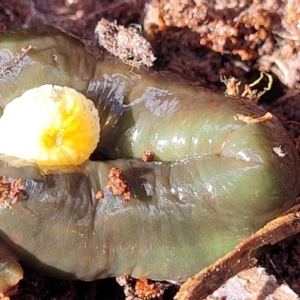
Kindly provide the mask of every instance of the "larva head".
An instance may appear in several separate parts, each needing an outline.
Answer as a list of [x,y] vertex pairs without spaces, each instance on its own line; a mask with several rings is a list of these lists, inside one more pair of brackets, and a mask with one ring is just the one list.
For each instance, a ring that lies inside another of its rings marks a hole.
[[0,153],[26,160],[32,161],[43,167],[77,165],[82,163],[87,160],[96,147],[100,136],[100,129],[98,112],[92,101],[87,99],[84,95],[71,88],[47,84],[27,91],[21,96],[16,98],[5,107],[3,115],[0,119],[0,134],[1,138],[0,149]]

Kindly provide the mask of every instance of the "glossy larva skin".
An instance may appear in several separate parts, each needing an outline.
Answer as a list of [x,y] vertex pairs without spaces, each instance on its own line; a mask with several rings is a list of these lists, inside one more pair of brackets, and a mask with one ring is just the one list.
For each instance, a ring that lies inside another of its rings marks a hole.
[[[135,75],[117,59],[105,56],[97,59],[86,51],[81,42],[53,29],[44,29],[40,32],[13,34],[0,36],[1,64],[30,44],[34,47],[19,65],[0,78],[0,100],[2,108],[8,103],[27,89],[47,83],[51,83],[74,88],[93,100],[99,110],[101,130],[101,136],[97,151],[98,155],[109,160],[87,162],[68,173],[57,170],[52,174],[45,175],[37,166],[16,166],[16,160],[4,158],[0,165],[0,174],[23,179],[29,196],[10,208],[0,208],[0,238],[27,264],[54,276],[90,280],[127,274],[136,277],[147,277],[155,279],[183,280],[212,263],[270,220],[293,205],[299,189],[299,162],[295,148],[276,118],[263,123],[249,124],[233,120],[236,113],[258,117],[265,113],[262,109],[251,103],[225,97],[188,84],[179,78],[166,73],[156,73],[146,70],[135,70]],[[123,203],[122,198],[114,196],[106,187],[108,170],[112,167],[118,167],[122,169],[131,191],[132,197],[129,203]],[[154,151],[157,162],[144,163],[139,160],[144,150]],[[104,189],[104,198],[99,201],[94,197],[99,189]],[[274,152],[273,147],[281,147],[286,156],[280,156]]]

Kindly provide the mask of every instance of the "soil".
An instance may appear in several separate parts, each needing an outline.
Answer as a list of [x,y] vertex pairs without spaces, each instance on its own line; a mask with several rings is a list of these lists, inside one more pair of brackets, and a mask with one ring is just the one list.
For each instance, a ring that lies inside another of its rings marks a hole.
[[[220,0],[211,1],[191,0],[153,0],[149,2],[141,0],[3,0],[0,3],[0,32],[44,24],[56,26],[84,40],[97,42],[94,31],[98,21],[104,18],[111,22],[116,20],[118,25],[123,25],[125,29],[130,27],[141,28],[141,32],[151,44],[156,59],[151,67],[157,70],[169,70],[210,89],[225,92],[229,77],[235,78],[233,87],[227,85],[227,90],[232,91],[240,96],[249,84],[256,82],[262,71],[272,75],[272,89],[262,95],[258,94],[269,84],[270,77],[263,76],[262,80],[251,88],[250,98],[278,117],[290,134],[296,145],[300,150],[300,113],[298,104],[300,84],[300,11],[296,0],[281,0],[254,1]],[[123,289],[113,278],[94,282],[64,281],[45,277],[25,268],[24,280],[7,294],[12,299],[125,299]],[[262,249],[258,264],[266,269],[268,273],[274,275],[279,283],[285,283],[300,296],[300,235],[298,234],[282,241],[273,246]],[[172,299],[178,288],[172,285],[165,293],[162,299]],[[237,90],[235,84],[241,82]]]

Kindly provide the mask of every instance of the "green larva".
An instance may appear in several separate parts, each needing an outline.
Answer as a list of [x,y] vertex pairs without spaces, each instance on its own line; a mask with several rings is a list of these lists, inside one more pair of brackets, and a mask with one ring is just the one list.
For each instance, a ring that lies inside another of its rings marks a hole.
[[[0,80],[0,101],[2,110],[8,103],[28,89],[47,83],[72,87],[94,101],[100,116],[101,137],[95,155],[102,160],[88,161],[71,172],[57,170],[47,175],[38,166],[11,165],[9,158],[3,157],[0,163],[0,176],[19,178],[25,183],[27,196],[9,207],[2,207],[0,211],[0,238],[26,264],[53,276],[86,280],[117,276],[127,274],[137,278],[146,277],[158,280],[183,280],[193,275],[231,250],[240,242],[269,221],[293,205],[299,189],[299,162],[297,152],[280,123],[274,118],[265,122],[249,124],[233,120],[236,113],[257,117],[263,116],[266,112],[254,104],[237,99],[233,99],[205,90],[168,73],[158,73],[148,70],[134,70],[135,74],[117,59],[104,55],[97,57],[86,49],[80,41],[58,30],[44,29],[4,35],[0,36],[0,54],[1,64],[6,64],[14,58],[21,48],[32,45],[32,49],[16,66],[4,73]],[[122,170],[131,192],[131,200],[125,204],[121,196],[114,196],[106,186],[108,172],[114,166]],[[144,163],[140,159],[144,150],[152,150],[156,161]],[[96,200],[96,192],[103,189],[104,199]],[[30,134],[20,128],[20,134]],[[283,154],[277,153],[273,149],[281,149]]]

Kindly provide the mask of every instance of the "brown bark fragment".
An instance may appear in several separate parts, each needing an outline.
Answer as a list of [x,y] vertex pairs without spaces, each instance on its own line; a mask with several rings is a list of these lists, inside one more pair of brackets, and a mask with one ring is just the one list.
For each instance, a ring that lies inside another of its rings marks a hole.
[[150,43],[140,34],[139,26],[133,26],[126,28],[123,26],[119,25],[115,22],[110,22],[102,18],[97,24],[95,31],[97,35],[99,44],[105,48],[109,52],[114,55],[118,57],[125,63],[138,68],[143,65],[150,67],[155,59],[154,55],[152,51]]

